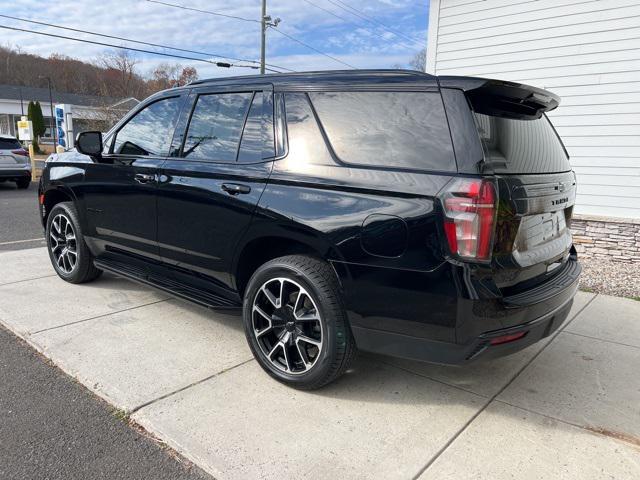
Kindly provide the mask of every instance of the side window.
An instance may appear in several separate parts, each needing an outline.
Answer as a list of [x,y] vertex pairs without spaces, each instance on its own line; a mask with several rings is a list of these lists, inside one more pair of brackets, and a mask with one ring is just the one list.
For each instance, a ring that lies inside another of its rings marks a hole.
[[172,97],[157,101],[145,107],[133,117],[116,133],[112,151],[115,154],[149,156],[167,156],[179,111],[180,97]]
[[334,163],[331,158],[323,137],[315,118],[307,97],[306,93],[285,93],[285,105],[288,140],[288,148],[287,161],[302,164],[308,164],[325,165]]
[[219,162],[235,162],[237,157],[240,139],[249,107],[253,96],[252,92],[239,93],[207,94],[198,97],[187,131],[182,157],[192,160],[207,160]]
[[450,134],[441,97],[437,92],[324,92],[309,94],[329,140],[338,157],[346,163],[371,166],[379,166],[427,170],[456,171],[456,166]]
[[273,121],[273,107],[270,98],[270,93],[265,93],[259,91],[255,93],[253,100],[242,135],[238,157],[238,161],[246,163],[258,162],[265,158],[269,158],[275,156],[274,144]]

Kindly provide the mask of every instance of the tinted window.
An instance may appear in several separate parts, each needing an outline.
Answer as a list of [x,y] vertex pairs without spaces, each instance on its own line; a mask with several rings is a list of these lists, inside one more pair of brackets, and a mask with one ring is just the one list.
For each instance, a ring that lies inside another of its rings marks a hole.
[[247,119],[242,136],[238,158],[238,161],[247,163],[260,161],[264,158],[272,157],[275,155],[274,146],[273,123],[273,108],[270,99],[270,94],[263,94],[263,92],[256,92]]
[[327,92],[309,94],[333,148],[342,161],[355,164],[432,170],[455,171],[456,168],[448,126],[441,97],[437,92]]
[[479,133],[485,150],[485,164],[497,173],[551,173],[571,170],[569,162],[561,142],[546,116],[533,120],[524,120],[485,115],[475,113]]
[[289,151],[287,157],[287,161],[302,164],[329,164],[333,163],[308,101],[305,93],[287,93],[285,99],[285,104]]
[[147,106],[133,117],[117,132],[113,147],[113,153],[117,154],[162,156],[167,155],[174,130],[179,108],[179,97],[172,97],[155,102]]
[[18,140],[5,138],[0,138],[0,150],[13,150],[22,148],[22,146],[19,142]]
[[219,162],[235,162],[237,156],[239,143],[247,112],[253,96],[251,92],[241,93],[215,94],[202,95],[198,98],[188,129],[182,156],[192,160],[211,160]]

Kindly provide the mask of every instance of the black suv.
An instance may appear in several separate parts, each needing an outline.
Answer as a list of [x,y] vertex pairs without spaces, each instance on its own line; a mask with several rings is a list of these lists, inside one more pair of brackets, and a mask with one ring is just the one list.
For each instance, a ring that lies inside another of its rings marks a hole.
[[544,112],[557,107],[560,98],[547,91],[515,83],[467,77],[437,77],[410,71],[348,71],[259,76],[206,80],[158,93],[140,104],[103,137],[99,132],[84,132],[77,137],[77,150],[49,158],[38,191],[51,261],[60,277],[72,283],[88,282],[107,270],[209,307],[242,309],[246,337],[258,362],[274,378],[299,388],[316,389],[344,373],[357,350],[451,365],[515,352],[553,333],[568,315],[577,287],[580,270],[569,227],[577,187],[566,151]]

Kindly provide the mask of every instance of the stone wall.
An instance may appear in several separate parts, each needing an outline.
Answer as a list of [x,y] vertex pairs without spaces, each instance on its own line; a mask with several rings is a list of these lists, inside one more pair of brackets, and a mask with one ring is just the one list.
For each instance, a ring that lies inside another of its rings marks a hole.
[[579,256],[606,259],[617,262],[640,264],[640,221],[581,216],[575,215],[571,223],[571,229],[573,233],[573,240]]

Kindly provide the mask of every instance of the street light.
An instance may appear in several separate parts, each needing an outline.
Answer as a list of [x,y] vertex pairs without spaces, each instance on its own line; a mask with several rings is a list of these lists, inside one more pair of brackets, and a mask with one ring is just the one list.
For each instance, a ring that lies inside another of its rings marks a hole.
[[54,143],[53,148],[54,154],[57,146],[57,132],[55,119],[54,112],[52,97],[51,80],[49,76],[42,76],[42,75],[37,78],[42,79],[46,79],[48,83],[49,95],[50,102],[51,128],[53,135]]

